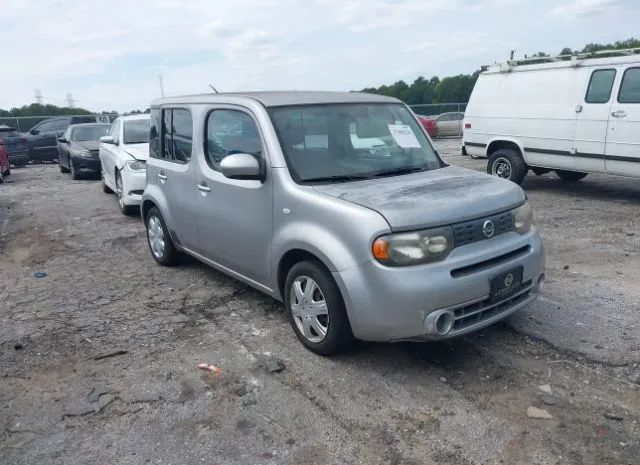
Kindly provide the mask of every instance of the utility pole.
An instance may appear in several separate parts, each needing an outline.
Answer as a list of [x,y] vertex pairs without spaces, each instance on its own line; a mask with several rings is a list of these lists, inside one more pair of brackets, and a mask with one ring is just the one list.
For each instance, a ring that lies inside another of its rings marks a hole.
[[163,78],[162,74],[159,74],[158,77],[160,88],[161,97],[165,97],[163,85]]
[[67,93],[66,97],[67,107],[70,108],[74,108],[75,104],[75,101],[72,94],[71,93]]
[[43,105],[43,101],[44,97],[42,95],[41,90],[37,88],[38,89],[34,89],[34,101],[39,105]]

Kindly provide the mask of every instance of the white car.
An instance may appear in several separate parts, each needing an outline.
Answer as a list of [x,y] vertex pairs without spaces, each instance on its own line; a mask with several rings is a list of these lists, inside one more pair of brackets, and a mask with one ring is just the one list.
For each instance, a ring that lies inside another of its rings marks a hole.
[[130,214],[137,210],[140,204],[146,181],[146,162],[149,156],[149,114],[120,117],[113,122],[108,135],[100,138],[99,156],[101,163],[101,175],[103,191],[107,193],[116,192],[120,209],[125,214]]

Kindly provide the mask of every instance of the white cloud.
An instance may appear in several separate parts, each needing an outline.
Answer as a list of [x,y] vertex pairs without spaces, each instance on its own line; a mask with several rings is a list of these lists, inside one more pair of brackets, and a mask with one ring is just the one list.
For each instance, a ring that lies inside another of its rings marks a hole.
[[551,10],[551,14],[558,16],[566,17],[566,19],[572,19],[577,16],[591,15],[603,12],[610,8],[617,6],[619,2],[616,0],[574,0],[562,5],[557,6]]

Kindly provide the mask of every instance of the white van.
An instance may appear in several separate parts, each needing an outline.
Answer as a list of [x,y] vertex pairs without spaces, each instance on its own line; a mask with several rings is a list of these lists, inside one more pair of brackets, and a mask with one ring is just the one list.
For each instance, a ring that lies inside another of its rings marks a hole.
[[583,178],[589,173],[602,173],[635,177],[640,177],[640,59],[639,50],[601,52],[608,55],[615,53],[625,56],[589,58],[579,56],[551,58],[547,63],[518,65],[513,62],[493,66],[479,76],[465,113],[462,153],[475,157],[488,157],[487,172],[520,183],[530,169],[538,175],[554,170],[563,180],[576,181]]

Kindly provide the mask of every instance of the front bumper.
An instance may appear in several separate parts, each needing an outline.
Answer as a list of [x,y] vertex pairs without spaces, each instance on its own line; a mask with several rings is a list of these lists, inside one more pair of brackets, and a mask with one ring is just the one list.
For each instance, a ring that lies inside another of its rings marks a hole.
[[[536,228],[524,235],[511,232],[490,239],[459,247],[453,250],[446,260],[431,264],[402,268],[385,267],[372,259],[360,265],[334,274],[343,296],[354,335],[359,339],[372,341],[429,340],[453,338],[480,329],[504,318],[534,301],[538,295],[543,280],[544,262],[544,249]],[[504,301],[493,303],[489,300],[491,279],[517,266],[523,266],[523,285],[519,293]],[[456,316],[451,330],[444,335],[435,334],[431,331],[428,316],[434,312],[445,310]]]
[[130,206],[136,206],[141,204],[142,198],[146,183],[146,170],[138,171],[134,171],[125,166],[121,171],[123,187],[123,197],[125,205]]
[[99,158],[85,157],[78,156],[72,155],[69,162],[73,163],[74,168],[77,173],[83,175],[91,175],[100,174],[101,170],[101,163]]

